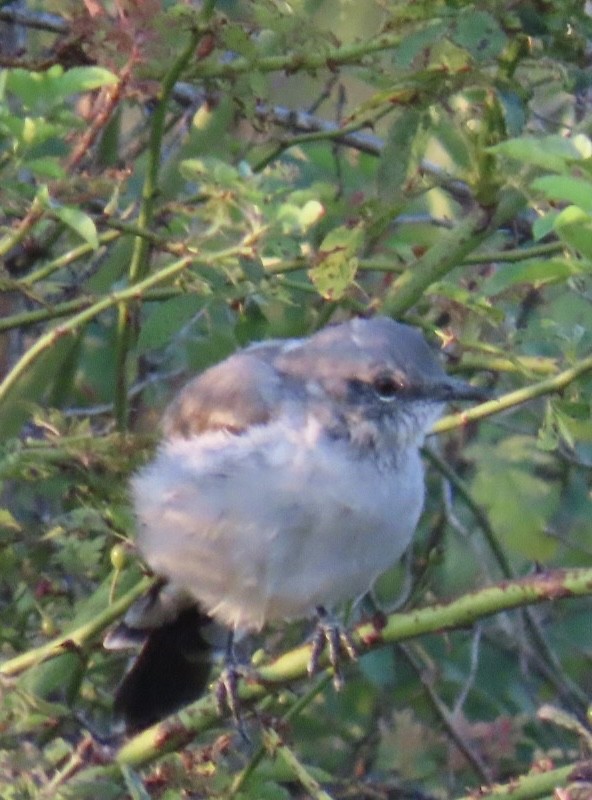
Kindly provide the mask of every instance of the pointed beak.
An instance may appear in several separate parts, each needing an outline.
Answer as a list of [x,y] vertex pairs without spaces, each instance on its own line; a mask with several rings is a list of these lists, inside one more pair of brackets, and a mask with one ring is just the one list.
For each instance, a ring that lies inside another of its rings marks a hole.
[[446,377],[445,379],[435,382],[430,389],[430,396],[434,401],[445,402],[456,400],[462,400],[482,402],[492,399],[493,396],[491,392],[483,388],[474,386],[464,381],[450,377]]

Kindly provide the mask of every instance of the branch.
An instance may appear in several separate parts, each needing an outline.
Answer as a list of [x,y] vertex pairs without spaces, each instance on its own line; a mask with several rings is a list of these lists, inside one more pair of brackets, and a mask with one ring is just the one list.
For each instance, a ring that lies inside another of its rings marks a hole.
[[39,647],[30,650],[6,661],[0,665],[0,676],[7,677],[12,677],[44,661],[58,656],[72,649],[80,649],[92,642],[110,625],[122,616],[132,603],[146,592],[154,582],[154,578],[143,578],[135,586],[118,600],[110,604],[104,611],[97,615],[89,622]]
[[127,303],[141,298],[143,292],[156,285],[174,277],[189,267],[193,259],[186,257],[172,264],[133,286],[114,292],[95,303],[90,307],[76,314],[65,323],[51,330],[39,338],[25,353],[8,373],[0,384],[0,402],[5,399],[18,381],[38,358],[61,338],[67,335],[74,335],[78,329],[105,311],[121,303]]
[[[510,783],[479,787],[478,792],[469,794],[457,799],[458,800],[500,800],[505,797],[514,800],[535,800],[539,798],[563,797],[567,799],[569,795],[560,795],[555,792],[558,788],[579,781],[589,782],[592,774],[592,761],[583,761],[547,771],[533,769],[531,773],[511,779]],[[581,797],[590,796],[586,794]]]
[[33,12],[25,9],[17,8],[4,8],[0,10],[0,22],[10,23],[33,29],[44,30],[60,34],[65,34],[69,33],[70,29],[69,23],[59,15],[43,12]]
[[510,189],[507,195],[500,198],[494,213],[479,206],[473,208],[453,231],[442,234],[438,241],[420,258],[394,280],[383,303],[383,311],[396,318],[401,316],[420,300],[425,291],[435,282],[443,277],[456,267],[483,241],[498,229],[500,225],[515,217],[526,202],[521,194]]
[[[592,568],[552,571],[513,581],[507,581],[464,595],[454,601],[387,616],[385,627],[378,631],[372,623],[360,624],[352,633],[353,640],[360,654],[388,645],[431,633],[437,633],[465,627],[484,617],[512,609],[546,601],[592,595]],[[114,756],[118,765],[135,768],[147,764],[165,753],[178,750],[200,734],[221,722],[214,691],[132,738]],[[268,665],[258,668],[256,674],[240,681],[238,687],[238,696],[245,703],[260,700],[268,695],[270,689],[306,678],[311,646],[306,644],[286,653]],[[112,765],[83,771],[77,775],[73,783],[99,779],[106,769],[112,770]],[[329,666],[326,652],[321,659],[321,667]]]
[[[153,114],[148,146],[148,159],[141,197],[141,206],[137,221],[139,228],[147,230],[151,228],[154,214],[154,204],[158,189],[158,179],[168,104],[176,81],[193,55],[202,33],[196,29],[191,31],[187,43],[165,76],[161,88],[158,102]],[[127,304],[123,303],[118,306],[115,355],[116,366],[115,385],[115,420],[119,429],[124,430],[127,426],[128,404],[127,377],[127,362],[129,350],[135,335],[135,323],[130,317],[130,310]],[[130,284],[135,284],[147,275],[149,267],[149,242],[145,237],[139,236],[135,238],[128,274]]]
[[430,433],[437,434],[449,431],[461,425],[480,420],[520,405],[541,396],[563,391],[567,386],[586,373],[592,371],[592,356],[589,356],[574,366],[550,378],[546,379],[527,387],[510,392],[495,399],[481,404],[471,409],[455,414],[445,416],[435,423]]

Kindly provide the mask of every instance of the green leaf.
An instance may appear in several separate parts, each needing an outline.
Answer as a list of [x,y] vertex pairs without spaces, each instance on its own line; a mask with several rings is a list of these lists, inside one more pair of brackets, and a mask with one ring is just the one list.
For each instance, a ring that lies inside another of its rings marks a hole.
[[277,222],[281,223],[282,232],[287,235],[301,235],[318,222],[325,215],[325,208],[318,200],[309,200],[302,207],[291,202],[282,203],[277,212],[276,217]]
[[188,180],[203,180],[230,188],[235,187],[239,177],[239,171],[231,165],[221,160],[213,158],[194,159],[185,159],[180,163],[179,168],[181,175]]
[[138,340],[138,352],[142,353],[160,348],[170,343],[181,328],[199,313],[204,308],[205,299],[194,294],[187,294],[173,299],[149,306],[146,316],[141,328]]
[[542,138],[528,137],[522,137],[511,139],[488,148],[488,152],[514,159],[526,164],[543,168],[546,172],[551,171],[561,173],[567,170],[571,162],[589,158],[592,156],[592,142],[585,135],[580,134],[570,139],[559,136],[550,136]]
[[592,210],[592,181],[566,175],[547,175],[534,180],[531,185],[534,190],[539,191],[547,198],[556,201],[563,201],[579,207],[590,213]]
[[556,551],[557,543],[546,531],[560,498],[560,486],[547,478],[537,476],[537,466],[540,471],[551,464],[550,457],[537,448],[536,441],[531,437],[515,435],[489,446],[487,460],[482,459],[472,487],[474,498],[487,512],[496,534],[507,548],[529,559],[544,562],[550,559]]
[[17,521],[12,514],[7,508],[0,508],[0,529],[9,530],[16,532],[22,529],[21,525]]
[[358,264],[358,260],[355,255],[364,241],[364,229],[362,225],[357,225],[352,227],[340,226],[332,230],[324,239],[317,254],[315,265],[308,273],[311,280],[320,294],[327,299],[340,299],[354,280]]
[[508,42],[508,38],[492,15],[472,7],[467,11],[458,15],[453,26],[452,38],[456,43],[470,51],[472,56],[481,61],[489,60],[499,55]]
[[94,249],[98,248],[99,244],[97,230],[94,222],[91,217],[79,209],[71,206],[63,206],[53,206],[53,211],[59,219],[85,241]]
[[56,80],[56,88],[63,97],[78,93],[90,91],[105,86],[119,84],[119,78],[112,72],[102,67],[94,66],[87,66],[85,67],[75,67],[68,70]]
[[49,157],[44,157],[40,158],[30,159],[23,162],[23,166],[31,171],[35,175],[45,179],[60,179],[66,177],[66,172],[57,158]]
[[558,214],[555,219],[553,227],[560,239],[586,257],[592,260],[592,218],[578,206],[569,206]]
[[495,295],[515,285],[525,283],[532,283],[535,288],[548,283],[554,283],[565,280],[572,275],[582,273],[584,265],[574,260],[557,258],[544,260],[534,259],[514,264],[501,264],[492,276],[488,277],[481,286],[481,291],[488,296]]
[[59,65],[55,65],[44,72],[35,72],[19,68],[9,70],[6,82],[7,90],[18,96],[28,107],[33,107],[39,104],[55,104],[74,94],[93,90],[105,85],[113,85],[119,82],[117,76],[105,68],[93,66],[85,67],[75,67],[66,71]]
[[387,202],[394,204],[403,201],[404,186],[413,167],[412,156],[414,142],[423,116],[417,109],[407,108],[396,117],[389,130],[388,137],[382,152],[377,172],[377,186],[380,197]]

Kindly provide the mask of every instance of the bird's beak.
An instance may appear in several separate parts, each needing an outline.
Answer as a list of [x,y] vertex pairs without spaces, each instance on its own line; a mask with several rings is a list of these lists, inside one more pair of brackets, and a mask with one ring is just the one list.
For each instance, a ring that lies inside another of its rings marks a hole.
[[445,379],[435,382],[430,390],[430,395],[435,401],[446,402],[457,400],[464,400],[482,402],[492,399],[492,393],[484,388],[474,386],[464,381],[450,377],[446,377]]

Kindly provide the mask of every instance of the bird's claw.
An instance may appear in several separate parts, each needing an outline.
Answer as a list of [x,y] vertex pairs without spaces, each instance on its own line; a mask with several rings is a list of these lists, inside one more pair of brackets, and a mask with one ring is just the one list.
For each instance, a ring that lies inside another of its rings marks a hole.
[[250,741],[245,729],[240,707],[240,700],[238,694],[238,683],[240,678],[244,676],[244,671],[235,664],[226,664],[222,672],[215,685],[215,697],[218,714],[222,717],[229,711],[238,732],[242,739],[248,744]]
[[357,653],[352,639],[348,632],[337,623],[328,619],[325,610],[319,610],[319,618],[312,639],[311,653],[308,664],[308,673],[310,677],[318,671],[320,658],[326,645],[328,649],[329,662],[333,670],[333,683],[336,690],[340,690],[343,686],[343,679],[341,671],[342,656],[345,654],[352,661],[357,661]]

